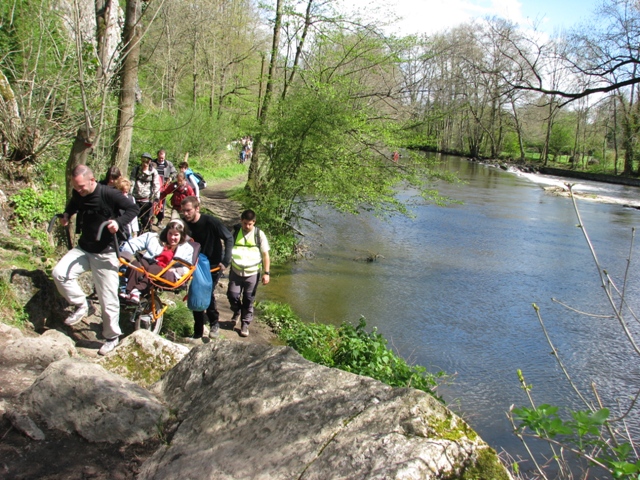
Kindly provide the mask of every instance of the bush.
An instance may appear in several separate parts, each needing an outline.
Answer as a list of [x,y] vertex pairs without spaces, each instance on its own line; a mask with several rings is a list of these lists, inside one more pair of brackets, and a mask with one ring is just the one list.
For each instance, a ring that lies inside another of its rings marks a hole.
[[287,345],[292,347],[308,360],[330,367],[338,368],[349,372],[374,378],[392,386],[409,387],[415,388],[436,396],[437,379],[445,375],[442,371],[435,374],[429,373],[423,366],[411,366],[387,347],[387,340],[375,330],[367,333],[365,319],[361,318],[357,327],[344,323],[339,327],[315,323],[304,323],[295,315],[290,306],[271,302],[260,302],[257,306],[260,311],[260,319],[270,327]]
[[10,198],[14,208],[13,219],[18,227],[36,227],[47,222],[57,213],[63,210],[65,201],[65,194],[59,190],[47,190],[39,192],[31,188],[27,188],[21,190]]
[[194,330],[194,324],[192,312],[187,307],[184,303],[180,302],[173,306],[167,309],[164,315],[161,333],[167,334],[167,333],[171,332],[180,337],[189,337],[193,336]]

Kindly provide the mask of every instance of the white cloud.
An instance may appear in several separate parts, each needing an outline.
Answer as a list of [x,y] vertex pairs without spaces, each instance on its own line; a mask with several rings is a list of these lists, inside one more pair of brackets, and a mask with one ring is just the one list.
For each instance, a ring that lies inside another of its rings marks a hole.
[[494,16],[501,17],[524,26],[529,22],[523,13],[523,7],[521,1],[515,0],[353,0],[344,2],[345,11],[356,12],[370,20],[382,21],[388,23],[386,31],[394,34],[403,35],[425,33],[430,34],[442,31],[473,20],[473,19]]

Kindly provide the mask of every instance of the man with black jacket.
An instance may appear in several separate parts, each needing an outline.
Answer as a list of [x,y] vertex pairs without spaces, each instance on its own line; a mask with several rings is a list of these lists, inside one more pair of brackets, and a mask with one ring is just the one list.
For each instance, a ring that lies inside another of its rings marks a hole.
[[[138,206],[128,200],[119,190],[97,183],[93,173],[86,165],[78,165],[71,173],[72,194],[61,220],[62,226],[67,226],[72,215],[76,214],[77,231],[82,232],[77,246],[69,251],[57,264],[52,273],[53,278],[59,292],[69,303],[75,306],[75,311],[63,322],[69,326],[74,326],[90,313],[90,305],[77,280],[82,273],[91,270],[100,306],[103,325],[103,335],[106,341],[98,353],[104,356],[115,348],[122,333],[119,324],[120,309],[118,295],[119,279],[118,274],[119,262],[116,254],[113,235],[124,228],[139,212]],[[99,239],[96,239],[101,223],[108,221]]]
[[[220,268],[211,273],[213,284],[211,302],[206,311],[210,326],[209,336],[214,339],[219,333],[219,313],[217,309],[215,295],[215,288],[222,273],[230,264],[233,245],[233,238],[227,227],[218,219],[212,216],[201,214],[199,202],[195,196],[188,196],[181,202],[181,215],[188,225],[193,239],[201,245],[201,252],[208,257],[211,269]],[[204,331],[205,311],[194,311],[194,339],[201,339]]]

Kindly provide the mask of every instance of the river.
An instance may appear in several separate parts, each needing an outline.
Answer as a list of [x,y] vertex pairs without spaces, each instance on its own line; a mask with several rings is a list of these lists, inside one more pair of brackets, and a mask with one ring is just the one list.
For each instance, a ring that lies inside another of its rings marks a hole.
[[[527,406],[526,398],[518,383],[516,369],[522,370],[538,404],[547,403],[564,406],[580,406],[551,354],[532,305],[538,304],[546,327],[574,379],[583,389],[593,381],[606,401],[631,395],[640,384],[640,361],[629,346],[615,320],[581,315],[551,301],[552,296],[581,311],[604,314],[609,312],[595,268],[569,198],[547,194],[541,186],[568,181],[551,177],[516,174],[454,157],[442,157],[442,167],[458,173],[464,183],[435,185],[440,192],[463,203],[442,207],[413,202],[411,191],[399,191],[399,197],[411,203],[415,218],[395,217],[385,220],[368,215],[346,216],[327,210],[310,211],[320,226],[305,225],[305,240],[315,255],[311,258],[273,269],[270,285],[259,290],[259,298],[289,303],[304,320],[335,324],[345,321],[356,323],[361,316],[387,338],[391,347],[412,363],[426,366],[431,371],[445,370],[452,378],[438,390],[450,407],[463,416],[491,447],[517,457],[524,453],[505,416],[510,405]],[[603,266],[620,285],[630,248],[631,229],[640,225],[640,211],[615,204],[578,200],[582,217]],[[640,188],[572,181],[582,190],[630,203],[640,200]],[[630,268],[626,300],[637,308],[640,298],[640,269]],[[377,262],[361,261],[370,254],[381,255]],[[631,427],[637,432],[639,421],[635,417]]]

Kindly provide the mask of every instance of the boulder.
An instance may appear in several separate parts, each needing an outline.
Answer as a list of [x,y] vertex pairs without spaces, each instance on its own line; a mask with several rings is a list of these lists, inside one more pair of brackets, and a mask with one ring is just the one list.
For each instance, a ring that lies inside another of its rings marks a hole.
[[48,427],[68,433],[74,432],[90,442],[121,442],[127,444],[142,442],[158,435],[158,428],[169,416],[168,410],[145,389],[128,380],[109,372],[99,365],[74,359],[66,359],[52,363],[19,397],[25,414],[32,418],[43,418]]
[[321,366],[306,360],[290,348],[256,345],[221,340],[195,348],[157,384],[156,390],[177,413],[179,425],[169,444],[161,447],[141,468],[138,479],[183,478],[210,478],[223,479],[242,478],[265,479],[416,478],[433,479],[456,478],[467,470],[472,470],[476,478],[510,478],[493,451],[463,421],[430,395],[414,389],[390,387],[372,379]]
[[8,342],[0,347],[0,362],[6,366],[23,365],[32,370],[42,372],[49,364],[62,359],[78,355],[73,341],[67,335],[55,330],[49,330],[40,336],[32,337],[20,336]]
[[162,375],[175,366],[189,351],[188,347],[167,340],[147,330],[141,329],[126,337],[113,353],[103,358],[98,362],[108,370],[132,381],[145,388],[158,381]]

